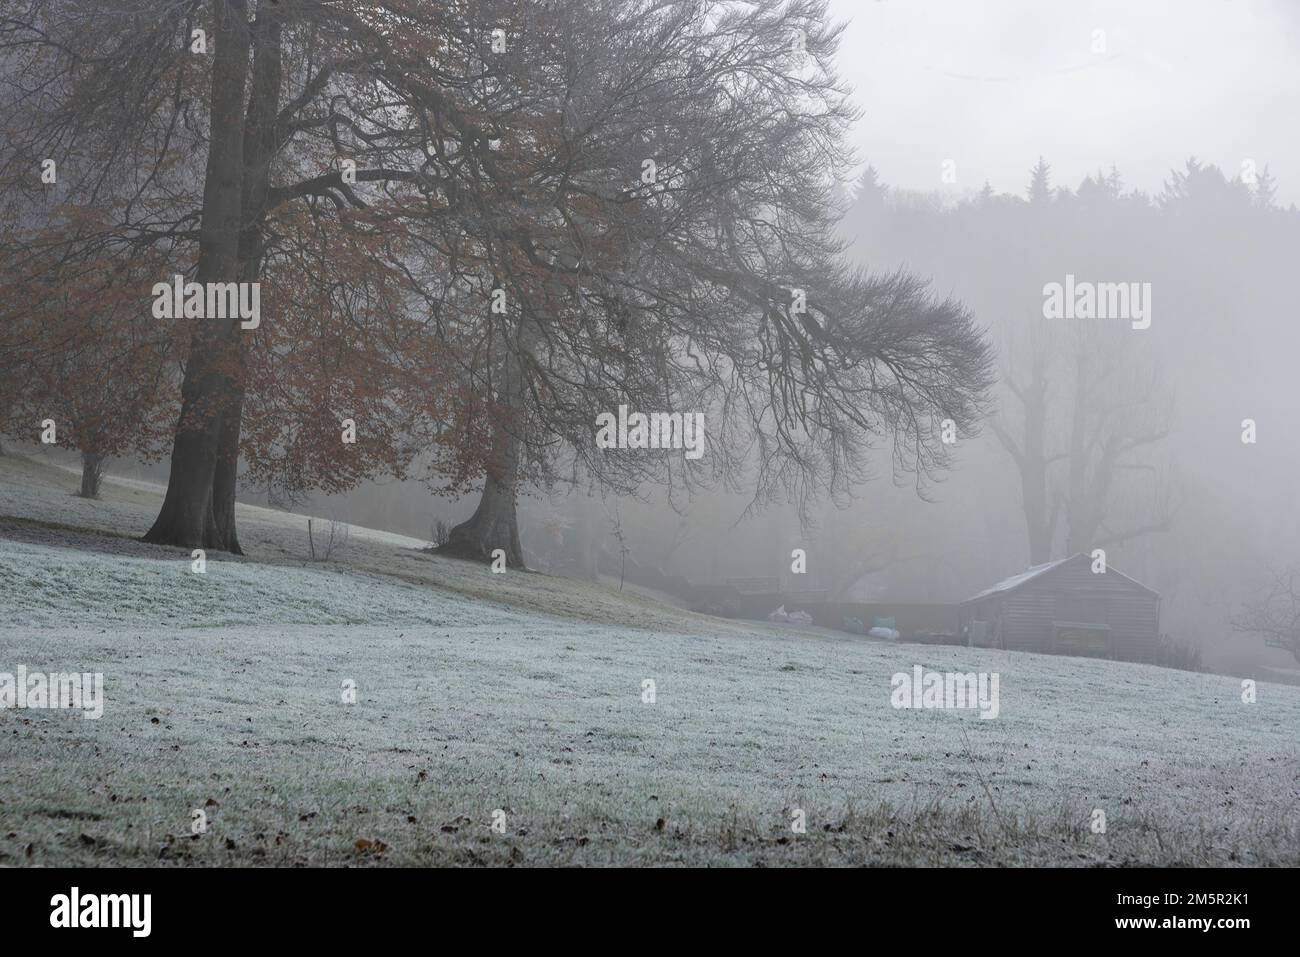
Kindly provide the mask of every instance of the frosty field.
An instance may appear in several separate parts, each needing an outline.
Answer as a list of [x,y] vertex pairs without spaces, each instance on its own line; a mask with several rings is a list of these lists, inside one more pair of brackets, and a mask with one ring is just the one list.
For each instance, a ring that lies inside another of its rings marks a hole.
[[[74,497],[75,476],[31,459],[0,457],[0,670],[104,672],[106,702],[99,721],[56,710],[0,709],[0,864],[637,864],[1300,864],[1300,688],[1260,683],[1256,704],[1243,703],[1238,679],[1115,662],[894,643],[696,616],[643,593],[432,558],[419,540],[353,528],[347,552],[331,562],[309,562],[305,517],[243,506],[240,517],[245,560],[210,555],[206,575],[192,574],[188,552],[139,544],[160,500],[157,488],[108,482],[100,503]],[[919,666],[936,670],[1000,674],[1000,715],[895,709],[890,704],[890,675]],[[1089,828],[1094,808],[1106,812],[1104,835]],[[190,833],[195,809],[207,815],[206,833]],[[356,682],[356,703],[343,703],[343,682]],[[790,829],[797,809],[806,814],[806,834]],[[654,681],[654,702],[642,700],[645,680]],[[491,828],[497,810],[504,812],[504,834]]]

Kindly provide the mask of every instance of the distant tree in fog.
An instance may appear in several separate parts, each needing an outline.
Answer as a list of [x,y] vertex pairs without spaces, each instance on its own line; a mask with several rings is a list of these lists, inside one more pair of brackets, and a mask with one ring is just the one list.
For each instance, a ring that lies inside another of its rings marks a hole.
[[1167,531],[1173,514],[1175,493],[1159,453],[1170,427],[1170,397],[1162,388],[1157,364],[1130,340],[1083,327],[1065,332],[1031,326],[1019,346],[1005,342],[1001,368],[1002,382],[1011,393],[989,425],[1018,472],[1031,566],[1051,560],[1059,530],[1064,530],[1063,555],[1117,544],[1155,532]]
[[1300,569],[1293,567],[1285,570],[1269,572],[1269,581],[1256,591],[1255,595],[1245,602],[1232,622],[1239,632],[1261,636],[1267,646],[1289,652],[1300,664]]
[[1031,171],[1031,176],[1027,192],[1028,200],[1031,205],[1042,205],[1052,202],[1052,191],[1050,177],[1050,167],[1040,155],[1038,162]]

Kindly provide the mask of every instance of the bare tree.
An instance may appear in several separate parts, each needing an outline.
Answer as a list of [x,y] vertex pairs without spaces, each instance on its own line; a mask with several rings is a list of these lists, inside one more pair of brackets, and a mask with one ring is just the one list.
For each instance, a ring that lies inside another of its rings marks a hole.
[[[509,314],[484,323],[461,311],[459,330],[472,339],[480,396],[492,398],[491,453],[485,462],[459,462],[458,480],[480,466],[487,476],[478,512],[452,532],[452,552],[480,559],[498,546],[515,555],[514,496],[522,480],[546,475],[559,449],[579,459],[600,483],[626,491],[644,482],[683,486],[753,475],[755,508],[780,494],[806,505],[821,494],[844,495],[860,476],[874,438],[891,439],[897,468],[925,474],[947,462],[936,428],[945,417],[973,430],[988,380],[988,354],[980,334],[961,305],[930,296],[923,282],[903,273],[874,277],[846,268],[834,229],[838,211],[831,189],[846,154],[843,135],[854,114],[830,65],[841,31],[826,23],[824,2],[721,4],[614,3],[602,18],[583,8],[556,41],[565,66],[547,91],[545,77],[532,79],[521,113],[544,119],[547,133],[501,155],[519,199],[497,204],[472,235],[452,217],[430,216],[428,235],[440,262],[479,263],[480,290],[502,289],[512,305]],[[622,404],[638,410],[703,411],[709,422],[709,462],[695,469],[677,458],[598,449],[593,418]]]
[[1175,510],[1174,491],[1168,472],[1161,467],[1161,444],[1168,438],[1172,413],[1170,396],[1164,391],[1158,366],[1151,360],[1144,360],[1131,343],[1110,337],[1084,337],[1076,344],[1065,492],[1066,554],[1119,544],[1149,534],[1168,531]]
[[1268,583],[1255,595],[1244,603],[1239,613],[1233,620],[1233,626],[1239,632],[1260,635],[1266,646],[1287,651],[1300,663],[1300,569],[1293,567],[1284,570],[1270,572]]
[[1168,529],[1175,510],[1175,490],[1161,462],[1162,444],[1169,434],[1171,401],[1160,380],[1159,369],[1136,342],[1113,330],[1077,328],[1067,333],[1037,325],[1005,345],[1001,377],[1020,416],[1017,426],[1006,407],[989,425],[1019,472],[1031,566],[1050,561],[1063,523],[1065,554],[1117,544]]

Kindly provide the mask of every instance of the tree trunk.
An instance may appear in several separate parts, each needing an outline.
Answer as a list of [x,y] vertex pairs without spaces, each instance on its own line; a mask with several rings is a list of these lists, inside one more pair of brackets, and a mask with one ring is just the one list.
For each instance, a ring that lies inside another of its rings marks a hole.
[[525,568],[519,537],[516,505],[520,451],[520,440],[515,433],[524,417],[525,393],[521,361],[514,351],[509,351],[503,363],[506,380],[500,394],[509,397],[509,421],[499,424],[495,432],[492,453],[485,472],[485,485],[479,505],[471,518],[451,529],[447,544],[438,549],[438,553],[472,560],[491,561],[493,550],[504,550],[507,567]]
[[1024,455],[1022,465],[1022,486],[1024,510],[1026,517],[1031,567],[1043,564],[1051,560],[1055,521],[1048,500],[1048,469],[1046,443],[1047,431],[1047,384],[1041,367],[1035,364],[1033,380],[1026,394],[1029,400],[1025,407]]
[[1035,354],[1031,360],[1028,380],[1021,386],[1008,374],[1005,379],[1023,408],[1023,428],[1018,438],[1011,435],[995,418],[990,421],[993,431],[1015,463],[1019,472],[1030,567],[1050,562],[1057,519],[1057,510],[1054,502],[1049,501],[1049,463],[1047,451],[1047,383],[1045,362],[1041,355]]
[[[223,426],[223,413],[229,401],[230,382],[214,362],[236,325],[236,318],[221,320],[209,316],[194,330],[182,388],[182,408],[174,439],[167,492],[159,516],[144,538],[145,542],[190,547],[223,547],[219,541],[209,539],[216,525],[212,511],[214,477]],[[211,97],[211,135],[206,167],[196,283],[239,281],[238,245],[243,220],[242,205],[244,98],[248,70],[249,32],[243,3],[238,0],[213,0],[215,43]]]
[[1095,513],[1090,503],[1088,469],[1091,450],[1087,444],[1088,404],[1091,369],[1087,355],[1081,350],[1076,359],[1076,374],[1071,422],[1066,541],[1066,557],[1090,548],[1096,524]]
[[[525,568],[518,532],[515,480],[516,470],[512,468],[494,474],[490,471],[485,478],[485,487],[477,509],[471,518],[451,529],[447,544],[438,549],[438,554],[483,561],[491,561],[493,550],[503,549],[507,567]],[[511,437],[507,444],[514,446],[518,443]]]
[[98,499],[105,464],[107,457],[93,452],[82,451],[82,470],[81,485],[79,495],[84,498],[91,499]]
[[[252,41],[254,52],[252,84],[245,122],[241,203],[244,220],[238,243],[239,277],[242,282],[260,282],[265,249],[262,228],[265,217],[270,165],[277,148],[276,120],[282,76],[281,23],[279,11],[274,7],[260,8]],[[213,479],[211,521],[207,536],[211,547],[243,555],[237,536],[235,508],[242,422],[244,354],[243,339],[233,338],[231,346],[235,379],[230,383],[228,400],[223,410]]]
[[243,555],[237,538],[235,510],[243,394],[242,388],[236,386],[236,393],[222,415],[222,428],[218,443],[212,490],[211,525],[206,535],[209,547]]
[[576,486],[573,493],[574,518],[573,527],[573,546],[575,554],[574,577],[585,580],[596,580],[598,576],[598,561],[593,512],[595,504],[591,496],[584,495]]

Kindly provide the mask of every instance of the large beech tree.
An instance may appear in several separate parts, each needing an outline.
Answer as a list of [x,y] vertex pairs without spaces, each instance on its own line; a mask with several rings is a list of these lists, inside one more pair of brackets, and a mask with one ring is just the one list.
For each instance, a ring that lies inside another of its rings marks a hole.
[[[781,492],[805,504],[820,492],[845,493],[862,472],[873,439],[887,439],[899,467],[924,472],[945,464],[934,427],[947,418],[962,430],[972,428],[989,375],[987,350],[959,304],[935,300],[908,274],[871,277],[843,266],[831,189],[846,157],[844,134],[854,115],[830,65],[840,32],[826,23],[824,3],[701,3],[672,3],[560,4],[506,34],[523,48],[487,71],[501,144],[489,155],[497,193],[468,217],[431,209],[422,231],[441,262],[458,263],[467,281],[456,330],[474,342],[473,392],[495,416],[488,430],[482,498],[473,517],[453,530],[446,551],[483,559],[501,547],[512,564],[521,563],[513,502],[520,482],[550,475],[557,457],[608,485],[755,477],[755,503]],[[623,405],[644,411],[705,411],[710,455],[695,469],[678,455],[596,449],[595,415]],[[508,306],[494,315],[486,301],[495,290]]]

